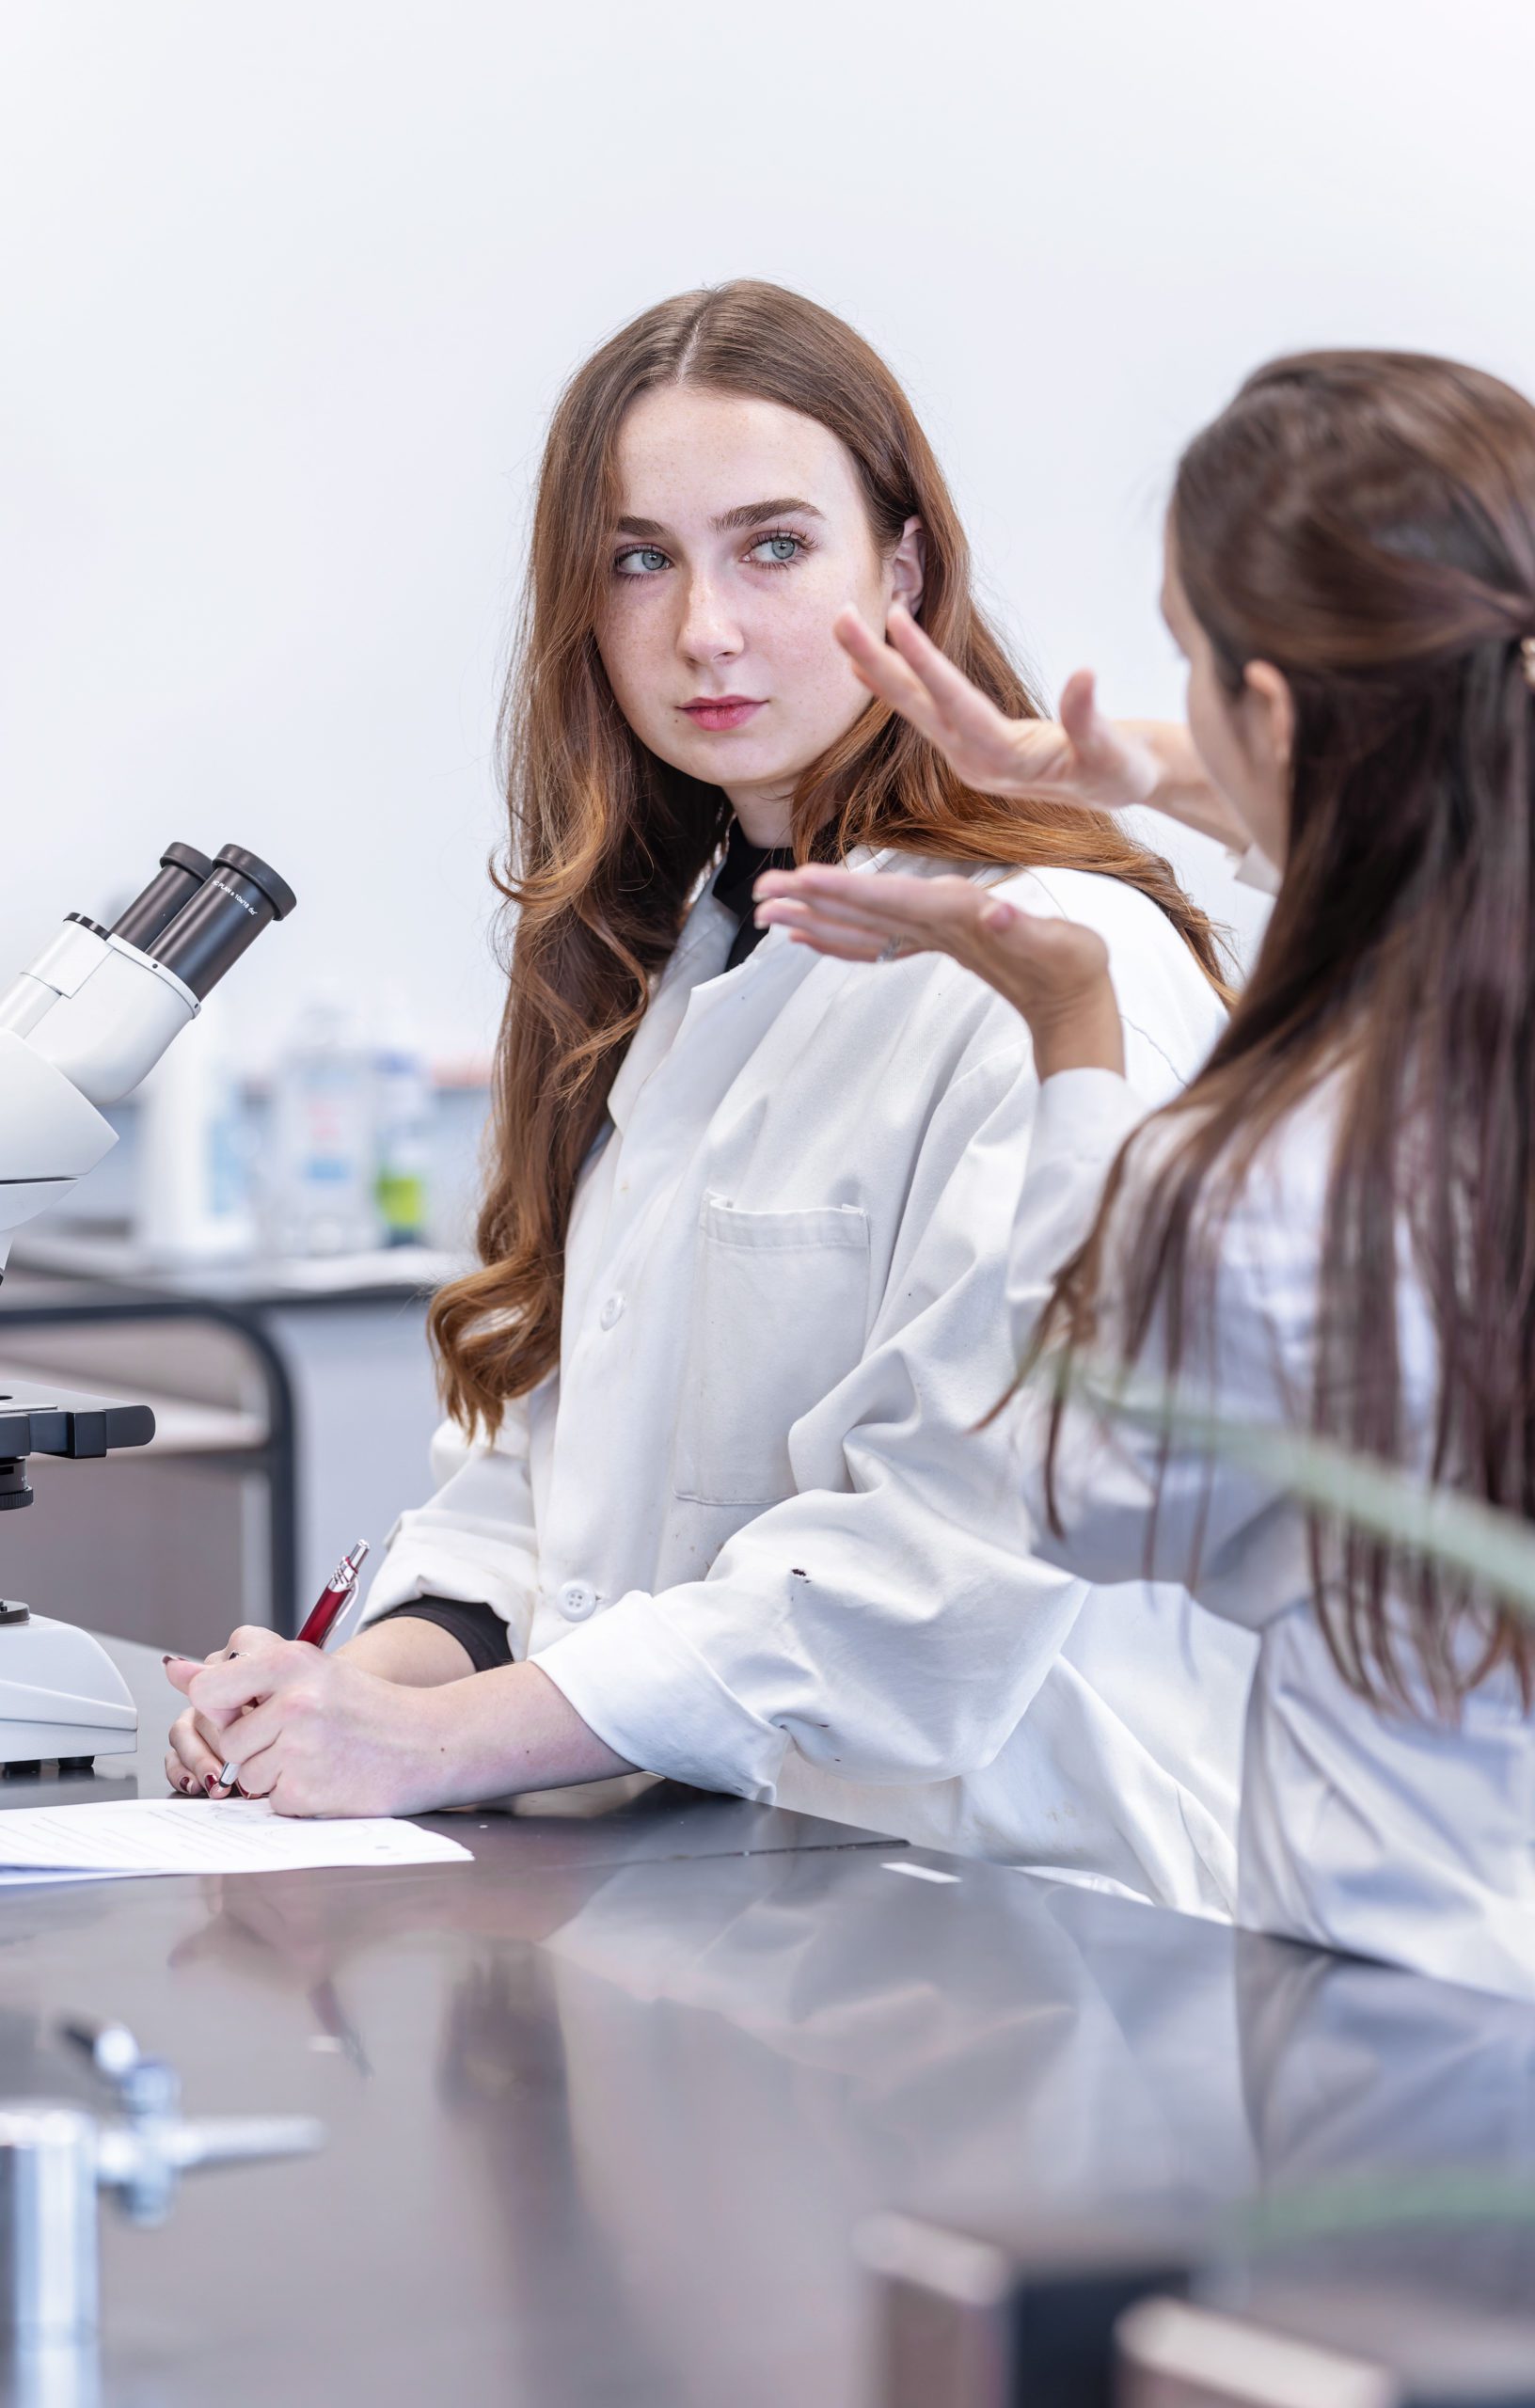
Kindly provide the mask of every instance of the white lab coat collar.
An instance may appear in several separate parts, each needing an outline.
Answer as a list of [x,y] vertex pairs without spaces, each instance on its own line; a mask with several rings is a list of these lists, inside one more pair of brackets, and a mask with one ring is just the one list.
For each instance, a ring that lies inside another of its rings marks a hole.
[[[772,927],[746,961],[727,974],[724,967],[738,924],[735,915],[714,897],[712,865],[689,910],[675,949],[658,977],[652,1002],[614,1079],[608,1100],[609,1117],[620,1133],[626,1132],[637,1098],[673,1047],[685,1023],[691,1034],[707,1016],[721,1011],[731,1017],[733,1056],[741,1056],[742,1016],[751,1014],[765,1034],[781,1016],[794,992],[822,958],[807,947],[793,945],[784,928]],[[875,875],[897,859],[893,848],[859,848],[847,858],[847,868]],[[823,1010],[837,990],[825,981]]]

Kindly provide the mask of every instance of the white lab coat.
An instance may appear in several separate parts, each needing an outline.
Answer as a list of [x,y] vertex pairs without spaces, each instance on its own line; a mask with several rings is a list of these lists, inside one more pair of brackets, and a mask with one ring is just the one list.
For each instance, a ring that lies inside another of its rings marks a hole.
[[[1535,1728],[1507,1671],[1468,1696],[1459,1729],[1374,1708],[1347,1688],[1335,1669],[1313,1609],[1304,1513],[1271,1481],[1175,1446],[1151,1519],[1163,1441],[1119,1423],[1107,1433],[1087,1405],[1069,1406],[1063,1422],[1056,1491],[1064,1538],[1048,1531],[1038,1461],[1046,1407],[1032,1400],[1020,1420],[1025,1486],[1040,1554],[1091,1581],[1120,1582],[1148,1569],[1193,1582],[1203,1605],[1260,1635],[1248,1716],[1241,1818],[1238,1921],[1252,1927],[1337,1947],[1485,1989],[1535,1998]],[[1220,1245],[1212,1354],[1182,1371],[1190,1403],[1235,1420],[1307,1426],[1314,1359],[1320,1250],[1337,1099],[1327,1084],[1282,1123],[1247,1175]],[[1107,1165],[1143,1112],[1128,1083],[1101,1069],[1057,1075],[1042,1088],[1020,1216],[1022,1245],[1013,1287],[1020,1339],[1033,1326],[1043,1296],[1033,1233],[1047,1217],[1064,1244],[1083,1236],[1096,1208]],[[1408,1456],[1427,1465],[1438,1358],[1432,1323],[1403,1237],[1399,1264],[1399,1339]],[[1118,1228],[1134,1227],[1137,1196],[1166,1141],[1152,1132],[1122,1194]],[[1104,1353],[1116,1351],[1112,1243],[1099,1324]],[[1141,1365],[1154,1378],[1166,1358],[1154,1327]]]
[[[439,1433],[435,1498],[402,1518],[368,1600],[368,1617],[425,1592],[488,1601],[594,1732],[632,1763],[688,1782],[1099,1881],[1195,1910],[1230,1911],[1240,1728],[1252,1647],[1164,1590],[1143,1613],[1031,1560],[1006,1438],[976,1427],[1011,1380],[1005,1260],[1038,1087],[1024,1023],[978,980],[935,955],[878,969],[819,958],[773,930],[743,965],[720,974],[736,923],[705,889],[697,901],[610,1093],[611,1132],[584,1172],[568,1231],[561,1370],[511,1409],[494,1448]],[[1135,1089],[1147,1103],[1177,1090],[1211,1046],[1220,1009],[1179,938],[1149,901],[1106,877],[1052,871],[1010,882],[1027,907],[1089,921],[1110,943]]]

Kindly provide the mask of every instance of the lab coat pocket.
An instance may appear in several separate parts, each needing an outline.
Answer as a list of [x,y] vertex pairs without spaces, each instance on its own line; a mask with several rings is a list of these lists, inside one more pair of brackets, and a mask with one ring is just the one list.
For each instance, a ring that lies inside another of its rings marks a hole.
[[787,1443],[790,1428],[856,1365],[864,1349],[867,1319],[870,1244],[867,1215],[859,1208],[829,1206],[798,1211],[752,1212],[706,1195],[700,1216],[688,1350],[673,1456],[673,1486],[679,1497],[710,1505],[768,1505],[794,1492]]

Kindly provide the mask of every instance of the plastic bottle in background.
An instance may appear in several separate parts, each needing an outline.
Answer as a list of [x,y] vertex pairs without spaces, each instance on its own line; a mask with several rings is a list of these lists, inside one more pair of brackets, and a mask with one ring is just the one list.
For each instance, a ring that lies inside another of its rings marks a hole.
[[375,1052],[373,1065],[375,1169],[374,1197],[386,1246],[426,1244],[431,1195],[433,1090],[429,1068],[417,1043],[403,997],[393,991],[387,998],[381,1039]]
[[252,1198],[250,1133],[241,1087],[214,1007],[206,1005],[141,1085],[137,1108],[135,1234],[138,1250],[150,1261],[167,1262],[237,1259],[253,1253],[258,1236]]
[[366,1251],[379,1243],[373,1195],[374,1152],[370,1051],[340,991],[319,990],[299,1014],[273,1070],[269,1208],[271,1242],[276,1252],[307,1257]]

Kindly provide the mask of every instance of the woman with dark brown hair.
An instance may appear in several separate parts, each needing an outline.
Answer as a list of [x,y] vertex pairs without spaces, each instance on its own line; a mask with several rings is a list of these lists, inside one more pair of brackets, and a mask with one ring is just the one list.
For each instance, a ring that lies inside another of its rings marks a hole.
[[[1167,869],[1087,800],[1127,799],[1123,781],[1045,720],[973,600],[966,544],[937,465],[889,369],[844,323],[779,288],[743,283],[663,303],[622,330],[578,372],[555,414],[539,485],[524,632],[506,717],[511,839],[501,887],[515,911],[478,1269],[442,1291],[433,1316],[450,1410],[434,1500],[404,1517],[367,1605],[372,1625],[333,1657],[242,1632],[235,1661],[171,1669],[195,1708],[176,1728],[172,1778],[217,1787],[224,1766],[291,1812],[400,1811],[643,1768],[1069,1873],[1191,1908],[1229,1908],[1240,1718],[1252,1645],[1238,1633],[1190,1637],[1183,1592],[1161,1590],[1142,1624],[1026,1555],[999,1443],[972,1435],[1009,1369],[1005,1274],[1012,1210],[1038,1085],[1018,1016],[947,962],[917,959],[878,983],[753,928],[752,881],[769,861],[848,861],[862,879],[951,868],[1100,928],[1119,979],[1131,1073],[1145,1104],[1164,1100],[1207,1051],[1223,1020],[1214,940]],[[1036,799],[1023,809],[989,800],[859,684],[831,630],[848,604],[878,623],[900,600],[1006,715],[1027,722]],[[1189,776],[1184,739],[1151,728],[1112,739],[1157,789]]]
[[[1041,1554],[1090,1580],[1183,1579],[1216,1612],[1259,1631],[1240,1828],[1240,1918],[1486,1988],[1535,1994],[1535,1636],[1519,1617],[1400,1546],[1300,1510],[1280,1481],[1095,1409],[1073,1374],[1090,1354],[1097,1381],[1132,1371],[1196,1414],[1300,1429],[1527,1517],[1535,1496],[1535,408],[1488,374],[1420,356],[1332,352],[1263,368],[1183,456],[1169,515],[1163,612],[1189,662],[1189,727],[1240,837],[1285,866],[1254,976],[1198,1077],[1148,1120],[1126,1085],[1112,966],[1095,931],[1039,921],[957,880],[852,882],[814,868],[765,882],[763,918],[845,959],[933,946],[974,967],[1025,1016],[1043,1084],[1021,1207],[1020,1305],[1036,1354],[1050,1350],[1061,1378],[1025,1411],[1023,1459]],[[845,632],[866,680],[994,792],[1023,783],[1028,738],[896,615],[891,649],[849,621]],[[1065,1264],[1052,1283],[1037,1277],[1038,1225],[1049,1218]]]

